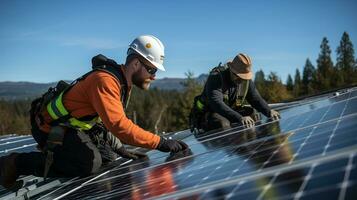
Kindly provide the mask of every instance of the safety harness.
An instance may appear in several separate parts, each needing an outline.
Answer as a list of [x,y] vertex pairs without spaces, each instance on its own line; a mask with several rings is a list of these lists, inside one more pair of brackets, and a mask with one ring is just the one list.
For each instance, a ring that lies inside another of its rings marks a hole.
[[[206,112],[209,111],[207,104],[207,100],[204,98],[202,94],[200,94],[194,98],[194,102],[190,113],[189,120],[191,132],[201,132],[202,127],[201,124],[203,118]],[[223,99],[224,103],[231,107],[236,108],[237,108],[241,107],[245,105],[246,96],[248,92],[249,88],[249,81],[247,80],[243,80],[242,83],[238,84],[236,90],[233,92],[235,92],[235,96],[233,100],[228,98],[232,95],[230,94],[225,94],[223,95]],[[220,62],[219,65],[211,70],[209,74],[211,75],[218,72],[219,76],[220,74],[222,85],[224,80],[223,74],[228,68],[226,65],[222,66]]]
[[45,109],[46,109],[52,119],[51,124],[51,129],[48,135],[47,144],[43,150],[47,154],[44,173],[44,178],[46,179],[49,169],[53,162],[53,150],[58,145],[62,145],[65,131],[66,128],[72,128],[82,132],[89,132],[95,125],[101,121],[98,115],[92,116],[86,116],[79,118],[73,117],[69,111],[65,107],[63,103],[63,95],[73,87],[77,83],[81,81],[94,72],[101,71],[108,73],[115,77],[119,82],[121,86],[121,101],[125,110],[128,105],[130,97],[130,90],[127,85],[126,80],[121,71],[120,66],[113,60],[107,58],[101,54],[92,58],[92,70],[69,84],[63,81],[60,81],[55,88],[50,88],[40,99],[36,99],[32,105],[31,112],[36,114],[41,123],[43,123],[43,118],[40,113]]
[[57,96],[48,103],[46,107],[47,111],[52,119],[51,126],[61,125],[62,126],[73,128],[79,131],[87,131],[91,129],[96,123],[100,122],[100,118],[96,115],[97,116],[85,116],[78,119],[72,116],[71,116],[70,112],[66,109],[63,103],[63,96],[73,85],[81,80],[84,80],[87,76],[96,71],[103,71],[111,74],[120,82],[121,86],[122,101],[123,105],[125,105],[124,109],[126,109],[128,104],[128,100],[130,95],[127,87],[124,81],[124,77],[119,72],[119,66],[112,66],[102,65],[93,67],[93,70],[78,79],[75,83],[68,87]]

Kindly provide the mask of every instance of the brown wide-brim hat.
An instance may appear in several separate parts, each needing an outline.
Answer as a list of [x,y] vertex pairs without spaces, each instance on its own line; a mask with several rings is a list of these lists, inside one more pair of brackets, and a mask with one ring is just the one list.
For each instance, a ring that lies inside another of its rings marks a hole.
[[249,80],[251,80],[253,76],[252,69],[252,64],[251,60],[249,56],[245,54],[240,53],[231,61],[227,62],[228,67],[230,68],[231,72],[242,79]]

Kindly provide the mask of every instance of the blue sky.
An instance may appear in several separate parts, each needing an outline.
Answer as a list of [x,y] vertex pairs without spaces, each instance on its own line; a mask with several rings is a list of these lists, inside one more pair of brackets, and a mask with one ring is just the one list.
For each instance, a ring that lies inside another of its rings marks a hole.
[[128,45],[136,36],[143,34],[152,34],[161,39],[165,46],[166,54],[165,66],[167,71],[158,73],[156,77],[184,77],[186,72],[190,70],[196,75],[208,72],[211,67],[232,58],[239,52],[248,53],[252,58],[254,72],[262,68],[266,74],[273,70],[285,81],[288,73],[294,74],[296,68],[302,69],[307,57],[316,67],[316,60],[320,50],[319,46],[324,36],[328,38],[332,53],[332,58],[335,63],[335,52],[344,31],[348,32],[356,50],[357,40],[357,0],[310,0],[288,1],[284,0],[246,1],[205,0],[199,1],[161,1],[157,0],[147,1],[88,1],[0,0],[0,81],[17,81],[50,82],[62,79],[72,80],[90,70],[90,59],[95,55],[101,53],[113,58],[119,63],[124,62]]

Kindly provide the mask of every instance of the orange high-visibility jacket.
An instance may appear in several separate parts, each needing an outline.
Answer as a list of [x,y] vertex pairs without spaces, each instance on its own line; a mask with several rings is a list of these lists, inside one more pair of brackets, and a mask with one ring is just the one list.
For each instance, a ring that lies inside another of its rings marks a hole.
[[[118,80],[112,75],[106,72],[100,71],[96,71],[87,76],[85,79],[78,82],[68,91],[63,95],[63,103],[65,107],[73,117],[78,118],[85,116],[92,116],[97,114],[101,119],[106,127],[111,132],[124,143],[127,144],[151,149],[155,149],[159,143],[160,137],[150,132],[144,130],[127,118],[122,104],[120,90],[121,86]],[[39,126],[41,130],[48,133],[51,128],[49,124],[52,120],[47,111],[42,112],[45,123]]]

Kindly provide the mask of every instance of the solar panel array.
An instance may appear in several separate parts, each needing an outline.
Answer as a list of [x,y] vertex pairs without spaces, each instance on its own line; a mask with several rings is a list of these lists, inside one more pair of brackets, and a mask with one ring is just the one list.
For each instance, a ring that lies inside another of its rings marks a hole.
[[[351,89],[338,96],[318,97],[304,100],[279,107],[282,117],[281,121],[272,121],[268,119],[263,119],[252,129],[237,127],[227,130],[219,130],[208,133],[194,135],[187,131],[172,133],[171,137],[181,139],[189,145],[191,149],[175,154],[169,154],[156,151],[147,152],[149,159],[136,161],[121,159],[107,166],[98,174],[84,178],[77,177],[70,179],[50,179],[45,183],[40,179],[26,177],[28,182],[24,189],[15,194],[0,190],[0,194],[4,198],[14,197],[19,199],[29,197],[36,199],[188,199],[310,199],[314,198],[329,199],[357,199],[357,90]],[[0,157],[14,151],[28,151],[34,148],[34,142],[29,136],[15,137],[0,137]]]

